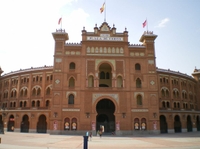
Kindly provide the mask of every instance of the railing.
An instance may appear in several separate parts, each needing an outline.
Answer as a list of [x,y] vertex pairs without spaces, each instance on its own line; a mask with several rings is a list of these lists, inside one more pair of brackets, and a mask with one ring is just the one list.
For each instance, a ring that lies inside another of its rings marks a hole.
[[56,29],[56,32],[61,32],[65,33],[65,29]]

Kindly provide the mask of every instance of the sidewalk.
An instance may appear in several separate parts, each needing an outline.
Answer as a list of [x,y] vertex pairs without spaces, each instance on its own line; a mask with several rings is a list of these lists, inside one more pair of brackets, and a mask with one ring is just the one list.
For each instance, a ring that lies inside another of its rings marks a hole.
[[[124,137],[112,136],[103,136],[102,138],[95,136],[92,139],[92,141],[88,141],[88,149],[163,149],[161,148],[168,149],[200,149],[200,132],[192,132],[190,133],[183,133],[169,134],[149,135],[139,136],[141,137],[135,136],[128,136]],[[0,134],[1,140],[0,149],[83,149],[83,136],[61,135],[38,134],[36,133],[24,133],[6,132],[4,135]]]

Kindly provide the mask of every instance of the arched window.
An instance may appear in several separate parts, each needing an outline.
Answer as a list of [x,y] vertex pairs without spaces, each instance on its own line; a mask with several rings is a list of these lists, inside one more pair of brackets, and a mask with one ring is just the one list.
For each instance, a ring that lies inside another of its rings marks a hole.
[[106,79],[110,79],[110,76],[108,71],[106,74]]
[[68,98],[68,104],[74,104],[74,95],[72,94],[70,94]]
[[73,77],[72,76],[69,80],[69,87],[74,87],[75,85],[75,81]]
[[180,108],[180,103],[178,101],[177,105],[177,108]]
[[142,86],[141,80],[138,78],[136,80],[136,88],[141,88]]
[[46,95],[50,95],[51,90],[49,86],[46,90]]
[[27,103],[28,102],[24,101],[24,107],[26,107]]
[[71,69],[75,69],[75,63],[73,62],[71,62],[69,68]]
[[170,108],[170,104],[171,103],[167,102],[167,108]]
[[10,106],[12,109],[12,104],[14,103],[10,102]]
[[137,105],[142,105],[142,96],[141,95],[137,95]]
[[100,79],[105,79],[105,74],[102,70],[100,73]]
[[23,102],[21,100],[20,102],[20,107],[24,106],[23,105]]
[[135,66],[135,70],[141,70],[141,67],[139,63],[136,63]]
[[32,107],[35,107],[35,101],[32,101]]
[[46,102],[46,107],[49,107],[50,103],[50,101],[48,99]]
[[34,88],[32,92],[32,95],[35,96],[36,94],[36,89]]

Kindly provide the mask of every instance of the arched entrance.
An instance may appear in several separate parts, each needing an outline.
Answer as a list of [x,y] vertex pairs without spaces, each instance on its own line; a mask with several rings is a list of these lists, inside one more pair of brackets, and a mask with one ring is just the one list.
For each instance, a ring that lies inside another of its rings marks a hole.
[[163,115],[161,115],[160,118],[160,133],[168,133],[168,128],[166,120],[166,117]]
[[180,119],[180,118],[177,114],[174,118],[174,129],[175,133],[181,132],[182,130]]
[[21,132],[29,132],[29,119],[28,115],[24,115],[22,119],[21,126]]
[[14,130],[14,123],[15,125],[14,116],[12,115],[10,115],[7,127],[7,131],[13,132]]
[[47,129],[47,127],[46,116],[44,115],[40,115],[40,116],[37,123],[37,132],[40,133],[46,133]]
[[96,106],[96,110],[98,114],[97,113],[96,120],[96,130],[99,130],[100,128],[100,126],[104,126],[104,132],[109,133],[110,131],[110,133],[115,131],[115,118],[114,114],[115,110],[115,106],[113,102],[111,100],[107,99],[103,99],[99,101]]
[[188,115],[187,118],[187,130],[188,132],[192,132],[192,123],[190,115]]

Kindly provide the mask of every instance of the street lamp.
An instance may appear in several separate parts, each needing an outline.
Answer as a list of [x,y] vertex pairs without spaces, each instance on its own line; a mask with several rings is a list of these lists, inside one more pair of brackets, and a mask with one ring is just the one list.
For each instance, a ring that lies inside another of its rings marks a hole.
[[4,134],[4,120],[8,113],[7,112],[7,108],[3,107],[2,109],[1,107],[2,118],[1,116],[0,125],[0,134]]

